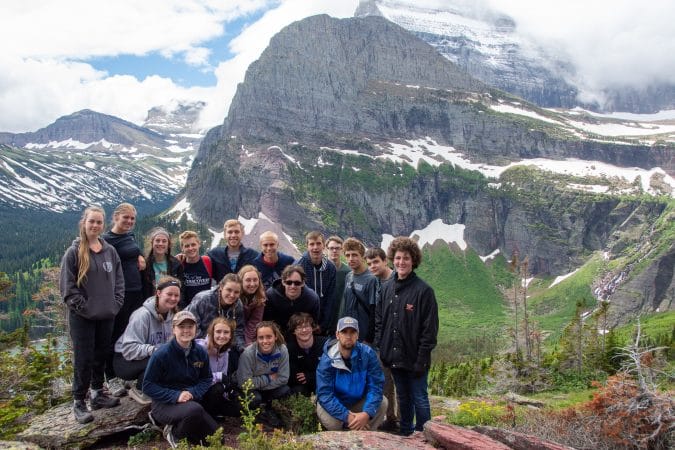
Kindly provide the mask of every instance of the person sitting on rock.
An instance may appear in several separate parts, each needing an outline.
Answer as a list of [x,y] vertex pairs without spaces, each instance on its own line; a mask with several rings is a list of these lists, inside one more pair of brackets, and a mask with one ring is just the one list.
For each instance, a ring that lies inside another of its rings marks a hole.
[[127,327],[125,331],[115,344],[115,353],[113,361],[115,373],[121,378],[127,380],[137,379],[136,385],[129,390],[129,397],[141,404],[151,404],[151,399],[142,393],[143,380],[146,367],[151,356],[159,347],[169,341],[172,337],[172,319],[177,310],[181,292],[181,285],[178,279],[168,276],[160,278],[155,295],[148,298],[141,307],[132,313]]
[[153,353],[147,366],[142,391],[153,400],[149,419],[157,425],[164,425],[164,436],[172,447],[176,447],[177,441],[186,438],[190,443],[197,444],[204,441],[206,437],[214,433],[219,426],[201,404],[203,397],[212,385],[212,375],[207,351],[194,342],[197,326],[197,318],[188,311],[180,311],[173,318],[172,323],[173,339]]
[[244,385],[247,380],[251,380],[253,387],[252,392],[254,396],[251,407],[256,408],[264,402],[270,402],[276,399],[280,399],[290,395],[290,389],[287,384],[289,377],[289,365],[288,352],[283,336],[275,322],[263,321],[256,326],[256,341],[246,348],[240,357],[237,373],[237,380],[240,388],[244,390]]
[[384,419],[388,401],[383,396],[384,377],[377,354],[371,347],[358,342],[359,324],[356,319],[346,316],[338,321],[336,336],[337,340],[327,342],[317,370],[317,415],[324,428],[329,431],[336,431],[344,429],[355,430],[377,430]]

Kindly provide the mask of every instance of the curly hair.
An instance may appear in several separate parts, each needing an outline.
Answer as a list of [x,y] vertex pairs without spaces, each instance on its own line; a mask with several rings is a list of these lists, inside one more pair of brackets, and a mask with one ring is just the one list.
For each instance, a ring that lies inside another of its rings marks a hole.
[[392,262],[397,251],[406,252],[411,256],[413,269],[416,269],[422,263],[422,253],[416,241],[408,237],[401,236],[394,239],[388,247],[387,256]]

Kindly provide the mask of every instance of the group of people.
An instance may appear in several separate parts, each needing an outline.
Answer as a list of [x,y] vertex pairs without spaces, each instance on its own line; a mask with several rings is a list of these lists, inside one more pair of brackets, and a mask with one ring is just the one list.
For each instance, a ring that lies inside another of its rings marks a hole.
[[171,234],[159,226],[149,231],[150,250],[145,257],[133,233],[137,210],[123,202],[113,212],[111,229],[105,233],[105,211],[96,205],[86,208],[79,224],[79,236],[62,258],[60,288],[68,310],[68,321],[73,347],[73,414],[80,424],[94,420],[90,409],[115,407],[126,393],[138,403],[151,404],[150,420],[163,427],[165,437],[173,447],[181,438],[197,444],[217,429],[217,417],[240,415],[243,385],[249,383],[253,408],[293,394],[316,396],[317,416],[326,430],[388,429],[408,436],[430,419],[427,379],[438,330],[438,313],[434,290],[414,273],[423,256],[415,241],[404,236],[394,239],[386,252],[379,248],[367,249],[359,239],[332,236],[327,239],[318,230],[306,234],[307,251],[297,260],[279,251],[279,237],[270,231],[260,234],[260,252],[243,246],[244,227],[237,219],[224,222],[225,245],[201,255],[199,235],[190,230],[179,234],[180,254],[172,255]]

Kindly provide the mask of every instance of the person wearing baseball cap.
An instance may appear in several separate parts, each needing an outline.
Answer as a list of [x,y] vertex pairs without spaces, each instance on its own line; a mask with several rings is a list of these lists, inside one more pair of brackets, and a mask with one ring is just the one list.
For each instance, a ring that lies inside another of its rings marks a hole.
[[208,355],[205,349],[194,342],[198,322],[194,314],[184,310],[174,314],[172,321],[173,337],[170,342],[162,346],[153,353],[147,367],[143,384],[143,392],[152,399],[150,418],[153,423],[164,425],[164,436],[173,449],[177,442],[185,437],[192,444],[204,443],[206,437],[214,433],[218,427],[215,421],[201,405],[202,398],[211,386],[212,378]]
[[317,370],[317,414],[323,426],[330,431],[336,431],[344,429],[355,430],[376,430],[384,419],[387,407],[387,400],[383,396],[384,377],[378,357],[372,348],[358,341],[359,333],[359,323],[354,317],[345,316],[338,320],[336,335],[336,339],[327,342]]

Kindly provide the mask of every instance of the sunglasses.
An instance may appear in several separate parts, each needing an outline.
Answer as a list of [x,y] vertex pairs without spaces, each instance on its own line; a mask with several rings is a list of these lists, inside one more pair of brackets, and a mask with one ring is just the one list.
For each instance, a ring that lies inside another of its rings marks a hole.
[[288,286],[301,286],[305,283],[303,281],[289,280],[285,280],[283,283]]

